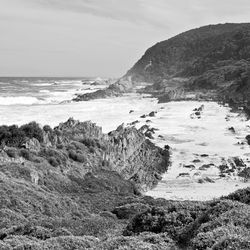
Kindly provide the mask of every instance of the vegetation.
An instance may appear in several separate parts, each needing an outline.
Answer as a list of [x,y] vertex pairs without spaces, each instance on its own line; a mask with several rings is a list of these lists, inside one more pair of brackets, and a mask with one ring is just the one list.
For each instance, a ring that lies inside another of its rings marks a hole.
[[[132,69],[128,71],[127,75],[132,75],[134,79],[141,79],[150,81],[154,81],[160,78],[166,78],[178,76],[187,77],[194,76],[198,76],[220,67],[232,66],[236,61],[245,60],[247,61],[250,57],[249,47],[250,41],[250,24],[232,24],[228,23],[226,24],[210,25],[188,31],[178,35],[168,40],[160,42],[147,50],[140,60],[136,63]],[[232,78],[238,75],[240,71],[236,69],[226,73],[226,78]],[[151,60],[152,65],[148,68],[147,66]],[[144,70],[146,66],[148,70]]]
[[[128,179],[118,173],[112,164],[102,164],[106,141],[102,140],[102,135],[98,139],[92,136],[86,136],[86,127],[79,123],[79,127],[83,126],[85,133],[83,138],[81,131],[72,132],[67,128],[69,133],[65,135],[62,125],[57,130],[43,129],[50,141],[42,141],[38,147],[34,149],[7,146],[1,153],[4,160],[0,162],[0,249],[30,249],[38,250],[53,249],[57,250],[64,249],[119,250],[138,249],[144,250],[153,249],[159,250],[188,248],[193,249],[249,249],[250,188],[243,189],[220,199],[208,202],[186,201],[170,201],[141,195],[136,186],[136,178]],[[38,127],[32,123],[31,128],[22,130],[16,126],[14,130],[4,127],[8,131],[23,131],[25,137],[39,134]],[[157,160],[164,156],[165,151],[159,150],[157,154]],[[144,145],[144,150],[152,150],[152,143]],[[149,169],[145,167],[146,177],[150,177],[151,164]],[[115,145],[119,145],[118,139]],[[160,171],[163,166],[159,165]],[[17,135],[17,132],[11,134]]]
[[26,140],[28,138],[33,139],[31,138],[35,138],[40,142],[44,141],[43,140],[43,131],[40,127],[36,122],[32,122],[22,126],[19,129],[19,127],[15,125],[9,126],[0,126],[0,144],[2,145],[6,145],[12,147],[20,147]]

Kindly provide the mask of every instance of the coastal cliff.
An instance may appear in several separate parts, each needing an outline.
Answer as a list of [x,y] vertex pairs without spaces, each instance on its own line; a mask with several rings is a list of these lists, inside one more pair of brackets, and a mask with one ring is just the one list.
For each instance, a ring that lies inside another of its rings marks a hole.
[[139,92],[149,93],[157,97],[160,102],[165,102],[179,100],[211,100],[227,102],[232,106],[243,107],[249,113],[249,92],[250,80],[249,76],[250,68],[250,56],[249,52],[250,34],[250,24],[246,23],[238,24],[228,24],[211,25],[187,31],[165,41],[160,42],[148,49],[139,61],[129,70],[125,76],[130,78],[134,81],[146,81],[152,83],[152,85]]
[[[87,101],[93,99],[122,96],[125,93],[135,91],[143,93],[151,94],[159,99],[159,102],[163,102],[183,100],[211,100],[223,102],[228,102],[231,106],[238,107],[244,107],[245,110],[250,113],[250,101],[249,96],[250,76],[250,56],[249,52],[250,36],[250,23],[237,24],[231,23],[210,25],[188,31],[178,35],[165,41],[160,42],[148,49],[145,53],[126,74],[115,83],[102,90],[77,96],[73,101]],[[136,90],[137,83],[146,82],[152,84],[144,89]]]

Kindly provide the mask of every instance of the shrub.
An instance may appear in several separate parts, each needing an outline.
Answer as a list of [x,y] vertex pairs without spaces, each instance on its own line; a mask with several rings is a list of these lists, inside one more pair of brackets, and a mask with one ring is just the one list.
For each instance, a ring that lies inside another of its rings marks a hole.
[[13,125],[11,126],[1,126],[0,129],[0,143],[3,145],[11,146],[15,147],[19,147],[20,146],[24,143],[25,139],[25,135],[24,131],[20,130],[17,125]]
[[9,157],[14,158],[18,158],[19,155],[17,149],[13,148],[9,148],[6,150],[5,151]]
[[48,161],[50,164],[51,165],[54,167],[56,167],[60,166],[61,163],[59,159],[58,161],[58,159],[54,157],[50,157],[48,160]]
[[20,127],[20,130],[24,132],[26,137],[31,138],[35,138],[40,142],[44,141],[43,140],[43,132],[38,123],[34,122],[30,122],[30,123],[24,125]]
[[223,237],[220,241],[216,243],[212,246],[212,250],[230,250],[234,249],[249,250],[250,248],[250,242],[249,237],[243,237],[239,235],[233,235],[231,236]]
[[87,138],[83,138],[85,139],[80,140],[80,142],[89,148],[90,147],[96,148],[94,147],[96,147],[100,149],[105,150],[106,148],[99,140],[95,139]]
[[73,236],[71,232],[65,228],[61,227],[62,228],[56,228],[52,233],[52,237],[65,236]]
[[19,128],[17,125],[7,126],[0,126],[0,143],[8,146],[19,147],[25,142],[26,138],[35,138],[40,142],[44,141],[43,140],[43,132],[42,130],[36,122],[32,122],[24,125]]
[[80,236],[60,236],[58,237],[50,238],[43,243],[43,249],[61,249],[65,250],[80,249],[85,249],[93,247],[99,243],[99,241],[97,238],[90,236],[78,237]]
[[26,149],[21,149],[20,152],[20,156],[24,158],[29,161],[33,161],[34,158],[33,157],[30,151]]
[[214,229],[205,233],[200,233],[192,240],[191,244],[193,248],[198,250],[209,249],[214,245],[217,245],[218,242],[227,238],[235,237],[240,238],[240,236],[244,236],[245,233],[243,228],[230,225],[225,225],[227,226],[222,226]]
[[178,249],[174,242],[165,234],[144,233],[134,237],[127,237],[121,236],[110,238],[103,242],[94,249],[99,250],[130,250],[128,249],[145,250],[153,249],[158,250],[166,250],[170,249],[172,250],[176,250]]
[[0,241],[0,249],[3,250],[12,250],[13,248],[7,243],[3,243],[5,242]]
[[19,236],[11,236],[4,240],[5,243],[11,245],[12,248],[10,249],[16,249],[18,250],[29,249],[35,250],[40,249],[38,250],[42,249],[37,247],[39,247],[39,241],[34,238],[30,238],[26,236],[21,236],[17,235]]
[[40,152],[40,156],[44,157],[52,166],[56,167],[60,165],[65,164],[67,161],[67,155],[61,151],[55,149],[49,148],[45,148]]
[[250,205],[250,187],[244,189],[240,189],[232,193],[227,196],[222,197],[225,199],[228,199],[237,201]]
[[44,125],[43,128],[43,130],[47,133],[52,133],[53,132],[52,128],[48,125]]
[[86,160],[85,156],[79,153],[74,152],[76,151],[70,150],[69,153],[69,157],[73,160],[77,162],[84,163]]
[[94,152],[95,154],[95,150],[94,147],[91,146],[89,149],[89,152],[93,154]]
[[138,233],[147,231],[149,232],[158,233],[167,232],[171,237],[176,238],[182,229],[187,225],[194,221],[194,219],[190,211],[182,209],[178,211],[174,211],[170,212],[165,210],[161,208],[157,208],[153,207],[144,212],[137,215],[131,220],[124,232],[125,235],[131,233]]

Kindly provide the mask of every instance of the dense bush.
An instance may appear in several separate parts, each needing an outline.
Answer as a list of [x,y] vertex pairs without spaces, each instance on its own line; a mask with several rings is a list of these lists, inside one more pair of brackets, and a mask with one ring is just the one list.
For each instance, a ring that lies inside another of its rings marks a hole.
[[17,125],[13,125],[11,126],[1,126],[0,129],[0,141],[2,145],[17,147],[21,146],[24,143],[25,139],[25,135],[24,131],[20,130]]
[[73,236],[61,236],[59,237],[55,237],[45,241],[42,245],[43,247],[43,249],[53,249],[58,250],[63,249],[63,250],[82,249],[88,249],[95,246],[99,243],[99,240],[97,238],[90,236],[79,237]]
[[30,122],[30,123],[24,125],[20,127],[20,130],[24,132],[26,137],[31,138],[35,138],[40,142],[44,141],[43,140],[43,132],[38,123],[34,122]]
[[26,138],[35,138],[40,142],[44,141],[43,140],[43,132],[42,130],[36,122],[32,122],[21,126],[19,129],[19,127],[15,125],[9,126],[0,126],[0,144],[15,147],[19,147],[25,142]]
[[120,236],[112,237],[103,242],[94,249],[99,250],[127,250],[131,249],[142,250],[148,250],[152,249],[159,250],[176,250],[178,249],[173,240],[170,239],[167,234],[142,233],[140,235],[132,237],[128,237]]
[[163,209],[153,207],[145,212],[141,213],[134,217],[127,227],[125,231],[125,235],[131,232],[138,233],[146,231],[156,233],[160,233],[167,232],[171,237],[176,238],[181,229],[188,224],[195,220],[192,216],[189,210],[184,210],[169,212]]
[[[214,229],[205,233],[200,233],[192,240],[191,244],[194,249],[201,250],[206,249],[210,249],[214,246],[218,246],[215,248],[220,249],[217,247],[221,246],[226,243],[225,239],[229,239],[236,238],[240,239],[240,238],[245,236],[246,234],[246,230],[240,227],[236,227],[229,224],[229,225],[222,226]],[[238,249],[243,249],[240,245]],[[246,237],[250,237],[249,233]]]
[[227,196],[223,197],[224,199],[228,199],[237,201],[248,204],[249,206],[250,204],[250,187],[244,189],[240,189],[232,193]]
[[62,151],[51,148],[43,148],[39,153],[39,155],[45,158],[51,165],[55,167],[59,166],[63,164],[66,164],[68,156],[67,155],[67,154]]

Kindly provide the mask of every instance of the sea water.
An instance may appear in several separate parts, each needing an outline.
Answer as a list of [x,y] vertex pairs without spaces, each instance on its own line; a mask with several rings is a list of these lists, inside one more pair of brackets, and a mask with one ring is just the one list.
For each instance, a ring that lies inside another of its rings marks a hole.
[[[136,128],[146,124],[158,129],[152,141],[157,145],[163,147],[168,144],[171,148],[171,165],[157,186],[145,194],[160,197],[177,200],[187,199],[192,200],[207,200],[221,196],[243,187],[250,186],[249,182],[244,182],[235,175],[225,178],[220,178],[218,167],[232,157],[241,157],[249,167],[250,147],[245,140],[245,136],[250,133],[250,123],[243,114],[232,113],[229,108],[213,102],[173,102],[162,104],[158,104],[157,100],[147,95],[140,95],[136,93],[127,94],[121,97],[93,100],[85,102],[69,102],[77,94],[91,92],[106,86],[95,86],[85,83],[85,79],[42,79],[38,78],[24,79],[17,78],[13,79],[0,79],[0,124],[8,125],[15,124],[20,125],[32,121],[36,121],[42,125],[57,126],[60,122],[64,122],[70,117],[83,121],[90,120],[102,127],[105,133],[115,129],[122,123],[127,124],[137,120]],[[199,119],[192,116],[193,110],[203,104],[204,108]],[[212,177],[215,183],[198,183],[198,178]],[[140,118],[143,114],[147,114],[152,111],[157,111],[155,117]],[[203,164],[215,164],[206,170],[199,170]],[[185,165],[195,165],[192,169],[186,168]],[[235,133],[228,129],[234,127]],[[187,174],[183,178],[180,174]],[[194,160],[200,160],[194,164]]]

